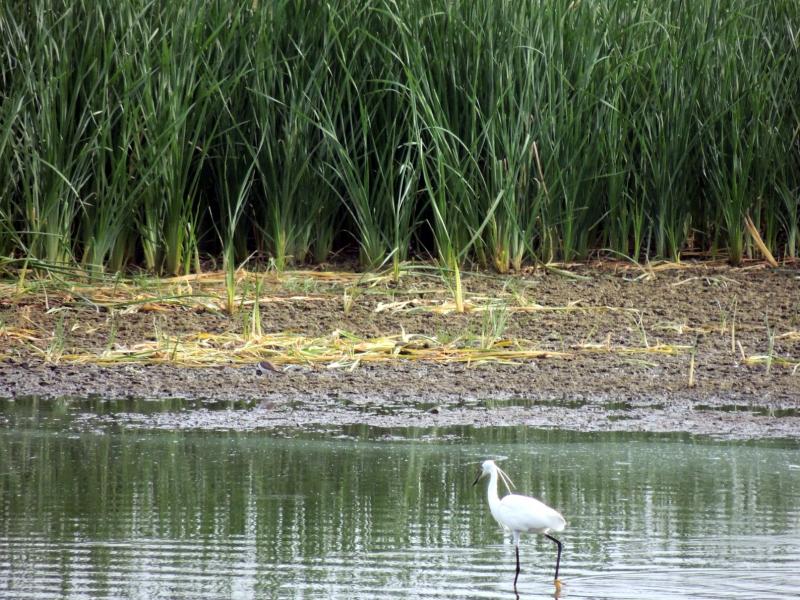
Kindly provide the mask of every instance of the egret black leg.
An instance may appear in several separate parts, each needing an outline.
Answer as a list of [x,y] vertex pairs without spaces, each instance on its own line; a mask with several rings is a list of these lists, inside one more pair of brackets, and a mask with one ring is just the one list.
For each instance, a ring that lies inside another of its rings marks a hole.
[[560,559],[562,551],[562,544],[560,541],[548,534],[545,534],[545,536],[552,541],[557,545],[557,560],[555,574],[555,580],[558,580],[558,576],[560,564]]
[[516,557],[516,570],[514,582],[514,588],[516,592],[516,590],[517,582],[520,571],[519,549],[518,545],[515,545]]

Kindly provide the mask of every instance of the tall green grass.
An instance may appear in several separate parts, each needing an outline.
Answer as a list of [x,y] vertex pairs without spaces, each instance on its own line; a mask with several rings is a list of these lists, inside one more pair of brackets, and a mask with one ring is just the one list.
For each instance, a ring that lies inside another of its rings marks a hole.
[[324,262],[338,252],[351,250],[365,269],[430,255],[456,277],[467,262],[504,272],[535,261],[574,260],[605,250],[640,260],[657,256],[678,261],[689,252],[722,255],[737,263],[755,252],[743,223],[749,214],[775,256],[797,257],[800,246],[800,5],[795,1],[698,0],[693,2],[540,0],[535,2],[454,0],[274,1],[10,0],[0,7],[0,252],[2,256],[116,271],[134,266],[169,275],[197,270],[203,257],[221,258],[227,269],[253,256],[281,267],[307,261]]

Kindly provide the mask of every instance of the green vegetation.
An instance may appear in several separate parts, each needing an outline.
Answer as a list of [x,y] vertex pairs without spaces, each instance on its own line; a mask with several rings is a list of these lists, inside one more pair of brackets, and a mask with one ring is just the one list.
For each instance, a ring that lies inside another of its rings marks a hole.
[[113,271],[137,265],[155,273],[180,274],[198,270],[202,255],[220,259],[228,272],[254,256],[283,269],[288,263],[321,262],[343,248],[357,247],[361,267],[399,266],[410,257],[436,257],[460,298],[460,269],[467,261],[504,272],[528,262],[577,259],[602,249],[641,260],[652,256],[678,260],[689,251],[726,255],[734,264],[757,250],[745,224],[748,216],[775,257],[796,257],[800,248],[800,37],[800,3],[793,1],[698,0],[693,2],[544,0],[537,2],[453,0],[265,1],[9,0],[0,7],[0,255],[26,266],[28,260]]

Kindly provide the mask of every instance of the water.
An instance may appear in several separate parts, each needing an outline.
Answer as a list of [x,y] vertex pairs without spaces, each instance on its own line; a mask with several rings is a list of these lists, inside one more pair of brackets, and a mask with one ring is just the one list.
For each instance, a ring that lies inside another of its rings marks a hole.
[[[584,434],[514,428],[382,430],[356,427],[315,432],[284,430],[260,432],[145,430],[126,426],[134,413],[166,411],[192,413],[196,406],[179,403],[0,402],[0,598],[513,598],[514,548],[488,513],[484,485],[471,487],[479,459],[507,454],[504,466],[522,492],[538,496],[565,513],[562,598],[787,598],[800,596],[800,457],[797,442],[733,443],[678,435]],[[551,598],[555,545],[537,536],[523,536],[520,598]],[[246,405],[209,406],[205,409],[259,410]]]

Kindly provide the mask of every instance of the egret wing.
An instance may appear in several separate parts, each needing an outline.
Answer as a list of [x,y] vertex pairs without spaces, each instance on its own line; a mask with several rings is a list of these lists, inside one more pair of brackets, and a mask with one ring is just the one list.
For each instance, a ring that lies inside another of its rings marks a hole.
[[563,531],[566,522],[560,513],[535,498],[514,494],[508,494],[500,500],[497,518],[502,524],[513,531],[543,533],[550,531],[556,532]]

